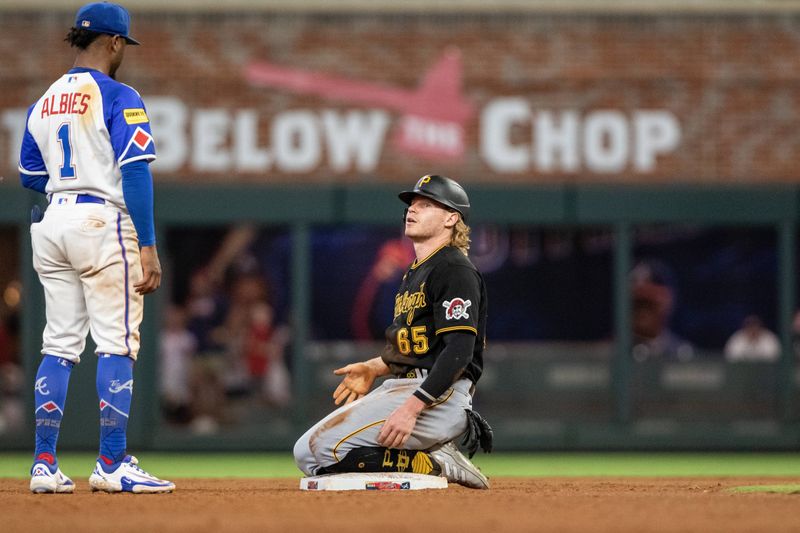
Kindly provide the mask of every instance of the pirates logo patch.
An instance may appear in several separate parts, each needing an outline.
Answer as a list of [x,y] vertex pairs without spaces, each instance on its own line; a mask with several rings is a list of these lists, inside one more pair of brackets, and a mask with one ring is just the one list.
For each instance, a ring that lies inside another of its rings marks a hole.
[[454,298],[449,301],[445,300],[442,305],[446,308],[446,314],[445,316],[446,320],[468,318],[470,317],[466,310],[471,306],[471,301],[460,298]]

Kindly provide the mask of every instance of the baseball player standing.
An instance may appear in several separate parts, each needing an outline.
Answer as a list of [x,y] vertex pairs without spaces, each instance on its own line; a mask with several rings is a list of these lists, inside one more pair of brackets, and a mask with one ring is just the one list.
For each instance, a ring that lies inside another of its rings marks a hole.
[[[450,481],[474,488],[489,488],[488,480],[452,442],[463,435],[471,456],[480,444],[486,452],[491,450],[491,429],[479,415],[471,410],[472,392],[482,373],[487,311],[486,289],[481,275],[467,258],[470,231],[466,223],[470,206],[466,192],[458,183],[446,177],[430,175],[420,178],[413,190],[400,193],[399,198],[409,206],[404,218],[405,234],[413,242],[416,258],[405,274],[395,299],[394,320],[386,331],[387,344],[381,356],[335,370],[343,379],[333,395],[336,405],[344,404],[307,431],[295,444],[294,453],[296,464],[307,476],[345,472],[409,472],[445,476]],[[375,378],[392,375],[374,391],[369,392]]]
[[49,205],[44,215],[32,213],[31,233],[34,265],[45,293],[47,323],[43,335],[42,359],[35,381],[36,448],[29,489],[35,493],[66,493],[74,491],[74,484],[59,468],[55,452],[71,370],[79,362],[89,330],[97,346],[97,386],[100,414],[100,449],[95,468],[88,481],[92,489],[110,492],[171,492],[175,484],[155,477],[138,467],[136,458],[126,454],[126,433],[133,389],[133,367],[140,347],[139,331],[143,310],[143,296],[160,286],[161,270],[155,242],[152,184],[149,162],[155,159],[155,148],[146,111],[138,92],[114,79],[127,45],[139,45],[129,34],[130,16],[122,6],[101,2],[81,6],[66,41],[79,50],[73,68],[58,79],[28,111],[19,168],[23,186],[47,194]]

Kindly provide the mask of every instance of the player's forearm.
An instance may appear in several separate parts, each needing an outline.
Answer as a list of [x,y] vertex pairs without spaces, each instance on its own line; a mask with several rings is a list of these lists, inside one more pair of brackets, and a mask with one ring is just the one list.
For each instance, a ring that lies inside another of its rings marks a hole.
[[476,337],[470,332],[455,331],[445,334],[445,340],[446,346],[437,359],[428,375],[419,388],[414,392],[414,396],[429,406],[450,387],[471,361]]
[[150,246],[156,244],[153,211],[153,185],[148,163],[141,160],[126,164],[121,167],[123,196],[138,236],[140,246]]

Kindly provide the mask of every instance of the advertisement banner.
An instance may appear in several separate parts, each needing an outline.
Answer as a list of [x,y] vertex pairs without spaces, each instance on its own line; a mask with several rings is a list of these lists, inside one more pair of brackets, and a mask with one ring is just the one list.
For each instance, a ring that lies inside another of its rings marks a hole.
[[[133,13],[133,27],[142,47],[129,47],[117,79],[138,88],[144,99],[159,155],[153,169],[158,181],[274,184],[403,182],[427,173],[443,173],[467,182],[523,184],[775,183],[796,181],[800,149],[800,89],[795,79],[800,61],[800,19],[788,16],[634,16],[478,15],[142,14]],[[0,49],[6,50],[0,68],[0,175],[14,176],[26,110],[60,74],[71,68],[74,53],[63,40],[72,18],[68,15],[5,14],[0,21]]]

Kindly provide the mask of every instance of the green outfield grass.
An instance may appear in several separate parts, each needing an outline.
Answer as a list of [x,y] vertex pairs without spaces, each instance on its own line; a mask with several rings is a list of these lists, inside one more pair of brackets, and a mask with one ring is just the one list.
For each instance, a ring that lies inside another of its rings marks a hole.
[[[718,453],[539,453],[535,454],[496,454],[475,456],[474,461],[489,476],[555,477],[562,476],[651,476],[655,477],[734,476],[767,476],[800,477],[800,454]],[[289,454],[261,453],[189,453],[183,454],[144,452],[139,455],[140,465],[162,477],[188,478],[243,477],[274,478],[301,477]],[[30,467],[31,455],[27,453],[0,453],[0,478],[26,478]],[[67,474],[74,477],[88,477],[94,465],[95,454],[67,452],[59,455],[60,465]]]

